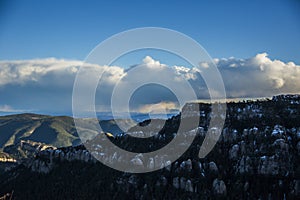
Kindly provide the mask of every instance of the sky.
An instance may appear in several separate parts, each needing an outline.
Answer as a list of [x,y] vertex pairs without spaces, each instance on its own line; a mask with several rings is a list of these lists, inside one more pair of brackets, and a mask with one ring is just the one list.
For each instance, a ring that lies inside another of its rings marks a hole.
[[[115,34],[129,29],[143,27],[161,27],[176,30],[196,40],[208,53],[213,58],[223,77],[228,97],[234,98],[241,97],[253,97],[270,96],[282,93],[300,93],[299,84],[300,44],[300,0],[281,0],[223,1],[219,0],[203,1],[87,1],[80,0],[70,1],[42,1],[0,0],[0,114],[19,112],[32,112],[56,114],[62,114],[71,113],[72,89],[75,76],[84,59],[99,43]],[[151,62],[160,67],[160,78],[175,77],[181,74],[197,91],[197,98],[203,98],[208,91],[197,71],[184,60],[162,52],[145,51],[128,55],[114,62],[114,68],[109,69],[107,82],[103,81],[105,86],[97,88],[98,94],[99,111],[107,111],[110,99],[102,96],[110,96],[113,87],[117,80],[126,75],[126,69],[141,65],[146,71],[151,69],[148,74],[153,71]],[[165,88],[145,86],[144,91],[140,90],[131,101],[135,103],[130,107],[135,111],[149,111],[149,106],[157,110],[162,106],[166,106],[170,109],[178,108],[176,98]],[[104,66],[96,66],[102,70]]]
[[203,46],[213,58],[227,58],[233,56],[239,58],[247,58],[253,56],[257,53],[266,52],[273,58],[300,63],[300,20],[300,2],[296,0],[265,0],[239,1],[235,0],[225,1],[218,0],[204,1],[160,1],[156,0],[150,1],[85,1],[81,0],[67,1],[53,0],[49,1],[27,0],[29,1],[13,0],[6,1],[1,0],[0,9],[0,59],[27,59],[51,57],[82,60],[100,42],[116,33],[134,28],[151,26],[169,28],[183,33],[193,38]]

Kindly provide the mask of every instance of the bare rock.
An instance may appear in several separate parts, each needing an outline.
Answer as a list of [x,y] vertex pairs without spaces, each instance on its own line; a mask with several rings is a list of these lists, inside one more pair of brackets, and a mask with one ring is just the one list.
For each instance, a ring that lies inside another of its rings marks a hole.
[[223,180],[215,179],[213,182],[213,193],[217,195],[224,196],[225,196],[227,192],[226,187],[226,186]]
[[240,145],[237,144],[233,145],[229,152],[229,158],[232,159],[237,159],[238,158],[239,150],[239,146]]
[[214,173],[218,173],[218,168],[215,162],[213,162],[213,161],[208,164],[209,171]]

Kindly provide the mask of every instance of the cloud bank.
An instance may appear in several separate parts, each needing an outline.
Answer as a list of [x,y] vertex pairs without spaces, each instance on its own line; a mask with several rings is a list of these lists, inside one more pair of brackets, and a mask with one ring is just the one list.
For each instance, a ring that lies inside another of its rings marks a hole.
[[[10,112],[24,110],[30,110],[36,112],[55,114],[71,114],[72,96],[73,84],[77,73],[80,67],[85,67],[95,70],[105,71],[104,75],[101,80],[96,93],[96,107],[98,111],[109,111],[111,99],[112,91],[117,82],[125,93],[127,88],[143,79],[158,78],[175,85],[184,96],[187,89],[183,82],[188,81],[196,92],[198,98],[208,98],[208,92],[204,82],[201,76],[201,68],[205,68],[209,67],[209,63],[200,63],[200,70],[197,68],[190,68],[183,66],[168,66],[148,56],[143,59],[141,64],[136,65],[129,69],[125,69],[120,66],[112,66],[112,67],[87,64],[80,61],[54,59],[56,58],[12,61],[0,61],[0,112]],[[230,58],[214,59],[214,61],[220,71],[224,81],[227,97],[231,98],[256,97],[268,97],[282,93],[300,93],[300,66],[292,62],[285,63],[279,60],[271,60],[266,53],[261,53],[251,58],[245,59]],[[167,88],[153,84],[149,84],[138,89],[130,101],[130,107],[133,111],[150,112],[158,112],[164,107],[170,110],[178,108],[178,103],[175,95]],[[130,72],[139,67],[143,67],[143,71],[135,74]]]
[[300,66],[292,62],[285,63],[279,60],[272,60],[268,57],[267,53],[262,53],[255,55],[257,56],[247,59],[237,59],[233,58],[225,59],[214,59],[214,60],[220,71],[223,77],[228,97],[259,97],[270,96],[282,93],[300,93]]

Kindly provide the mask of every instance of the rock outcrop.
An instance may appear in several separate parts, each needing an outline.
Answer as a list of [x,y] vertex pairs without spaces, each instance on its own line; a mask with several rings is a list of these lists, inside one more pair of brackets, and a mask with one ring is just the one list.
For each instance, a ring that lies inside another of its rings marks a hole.
[[[83,145],[61,148],[50,148],[37,145],[27,146],[27,143],[22,144],[22,149],[35,152],[35,156],[22,162],[28,172],[33,174],[42,173],[44,177],[54,180],[71,190],[68,186],[69,181],[77,180],[79,184],[87,182],[92,189],[88,192],[101,190],[101,195],[107,194],[106,198],[145,199],[213,199],[217,198],[232,199],[300,199],[300,193],[300,139],[300,96],[294,97],[279,96],[268,101],[242,102],[229,104],[224,128],[219,139],[214,148],[205,158],[199,158],[198,154],[207,131],[213,132],[218,130],[208,129],[208,119],[211,115],[209,104],[202,104],[190,103],[185,106],[182,114],[187,122],[196,116],[202,117],[199,125],[183,132],[184,137],[196,136],[193,143],[181,157],[171,164],[169,155],[155,155],[148,157],[143,152],[154,151],[169,143],[176,135],[180,121],[180,116],[176,116],[168,120],[162,129],[154,136],[147,140],[136,139],[126,134],[109,138],[114,143],[124,149],[133,152],[141,152],[132,157],[126,157],[119,155],[111,149],[105,149],[97,136],[94,141],[87,141],[89,152]],[[124,162],[133,167],[149,169],[161,168],[155,172],[140,174],[123,173],[109,168],[96,160],[94,156],[101,159],[104,164],[112,164]],[[13,168],[10,172],[14,181],[23,176]],[[153,133],[141,133],[136,126],[131,131],[137,134],[146,135]],[[72,177],[64,182],[61,176]],[[8,187],[2,194],[10,191]],[[81,177],[89,177],[85,179]],[[4,184],[0,185],[4,188]]]

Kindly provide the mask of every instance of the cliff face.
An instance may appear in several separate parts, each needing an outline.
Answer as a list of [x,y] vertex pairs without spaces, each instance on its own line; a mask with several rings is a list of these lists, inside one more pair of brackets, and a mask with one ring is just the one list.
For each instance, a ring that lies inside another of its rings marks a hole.
[[0,162],[16,162],[16,159],[12,158],[9,154],[2,152],[0,152]]
[[8,154],[3,152],[0,152],[0,175],[3,172],[9,171],[10,170],[17,166],[17,160],[12,157]]
[[[300,182],[299,178],[300,172],[299,162],[300,154],[299,144],[300,138],[300,128],[287,129],[281,126],[275,126],[267,130],[261,130],[255,127],[248,129],[244,129],[242,133],[235,130],[225,129],[215,149],[204,159],[199,159],[195,153],[198,149],[202,136],[202,129],[192,130],[189,132],[196,132],[197,136],[193,145],[183,157],[173,164],[164,156],[161,157],[145,158],[142,153],[135,157],[128,160],[135,167],[142,167],[151,168],[162,165],[166,167],[158,172],[155,179],[148,182],[143,180],[143,176],[125,173],[124,175],[113,177],[110,183],[113,188],[123,187],[127,189],[123,193],[130,195],[130,190],[135,190],[136,199],[141,199],[145,193],[158,189],[164,191],[174,190],[181,194],[185,193],[192,197],[201,197],[205,194],[209,196],[220,197],[225,197],[234,194],[242,198],[266,197],[266,195],[271,198],[296,197],[300,197]],[[45,173],[50,173],[53,169],[55,172],[57,166],[64,162],[73,162],[78,161],[95,165],[99,165],[98,161],[82,146],[56,149],[48,149],[39,152],[35,158],[26,164],[27,168],[34,172]],[[121,160],[120,156],[115,155],[102,155],[107,157],[107,162],[115,163]],[[264,186],[267,191],[260,191],[262,186],[262,181],[269,186]],[[165,137],[157,138],[156,144],[162,142]],[[141,186],[141,182],[143,182],[142,190],[140,190]],[[101,164],[101,169],[106,168]],[[197,149],[193,152],[193,148]]]
[[[83,198],[96,199],[100,197],[104,199],[112,198],[133,199],[206,199],[217,198],[240,199],[300,199],[300,96],[281,96],[268,101],[263,101],[232,103],[227,104],[227,109],[225,125],[219,140],[213,150],[203,159],[198,159],[198,153],[207,132],[208,119],[210,108],[210,104],[191,104],[182,112],[187,120],[193,118],[195,114],[192,108],[200,108],[201,120],[198,127],[184,132],[186,137],[196,134],[193,144],[176,162],[171,163],[167,155],[148,157],[143,153],[160,148],[172,140],[180,122],[180,116],[172,117],[164,125],[160,126],[158,134],[148,139],[137,139],[125,134],[108,139],[124,149],[141,153],[132,158],[124,158],[117,154],[108,155],[97,137],[88,143],[93,151],[88,152],[82,144],[76,147],[52,148],[39,148],[34,157],[25,160],[17,167],[6,173],[6,177],[15,177],[10,181],[5,180],[0,186],[0,193],[4,194],[19,186],[21,192],[15,194],[23,198],[38,185],[42,188],[50,187],[55,184],[54,189],[42,191],[50,200],[55,190],[56,194],[71,198],[73,194]],[[164,168],[155,172],[143,174],[135,174],[118,172],[107,167],[96,160],[91,154],[100,154],[105,162],[116,163],[126,160],[133,167],[140,167],[152,169],[156,166],[160,166]],[[143,132],[135,127],[130,130],[133,134],[151,134],[152,128]],[[21,182],[29,178],[32,182],[32,186],[24,186]],[[41,194],[37,194],[37,198],[46,197]]]

